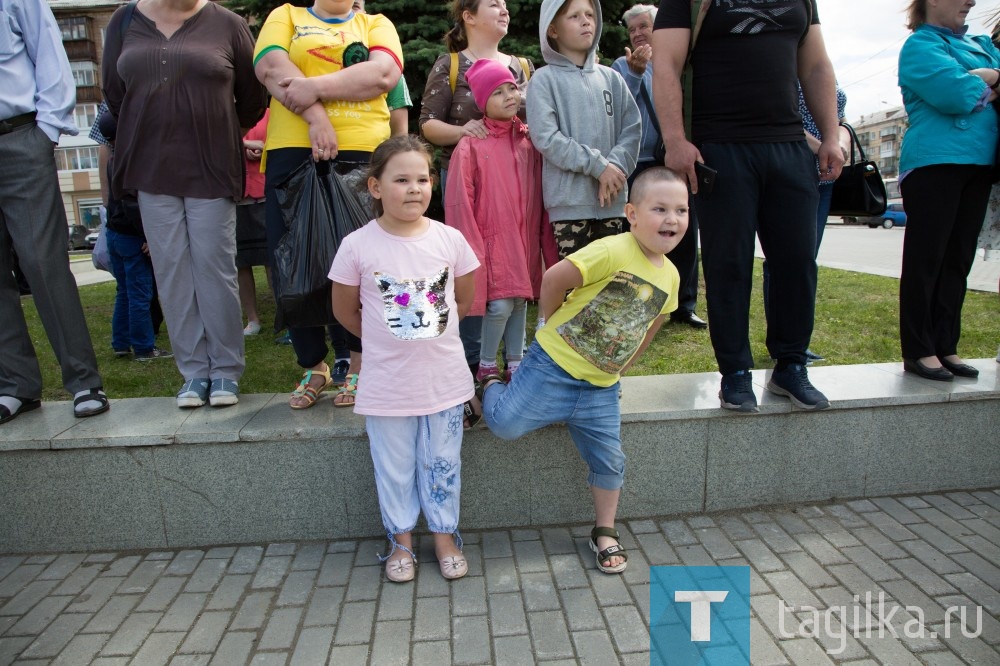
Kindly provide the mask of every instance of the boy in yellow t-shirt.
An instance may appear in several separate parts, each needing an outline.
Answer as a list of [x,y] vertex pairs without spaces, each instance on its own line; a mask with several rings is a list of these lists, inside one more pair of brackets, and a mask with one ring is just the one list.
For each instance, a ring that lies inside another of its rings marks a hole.
[[503,439],[514,439],[546,425],[565,421],[580,454],[590,469],[588,479],[595,505],[596,525],[591,534],[591,548],[597,553],[596,565],[604,573],[619,573],[627,567],[627,556],[619,542],[614,523],[626,460],[621,448],[618,385],[620,377],[645,350],[669,313],[676,309],[679,278],[676,268],[664,257],[681,241],[688,226],[688,191],[683,177],[661,166],[641,173],[634,184],[624,211],[631,225],[631,232],[598,240],[559,262],[544,274],[539,303],[539,332],[509,386],[494,376],[483,381],[483,415],[490,430]]

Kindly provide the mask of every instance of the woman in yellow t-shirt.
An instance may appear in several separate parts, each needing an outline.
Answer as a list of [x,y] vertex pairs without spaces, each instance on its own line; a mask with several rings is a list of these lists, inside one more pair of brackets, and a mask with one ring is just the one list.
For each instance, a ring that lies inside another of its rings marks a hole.
[[[359,185],[373,149],[390,136],[389,113],[385,97],[401,78],[402,50],[396,30],[386,17],[353,12],[351,0],[316,0],[311,7],[296,7],[288,3],[274,10],[263,25],[255,48],[254,61],[256,74],[272,95],[270,119],[262,163],[265,179],[268,250],[272,257],[285,229],[274,188],[306,159],[332,160],[335,169],[351,187]],[[328,352],[324,327],[288,328],[299,365],[305,369],[304,377],[288,403],[294,410],[313,406],[321,391],[332,384],[330,367],[324,362]],[[344,388],[333,400],[337,406],[353,406],[361,341],[347,334],[353,361]]]

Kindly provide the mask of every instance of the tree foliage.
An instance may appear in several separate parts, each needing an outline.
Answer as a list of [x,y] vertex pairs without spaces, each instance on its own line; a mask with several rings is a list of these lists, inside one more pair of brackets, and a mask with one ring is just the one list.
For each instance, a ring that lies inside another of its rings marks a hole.
[[[414,103],[411,113],[411,128],[419,114],[420,101],[428,73],[434,61],[445,49],[442,38],[452,24],[449,15],[450,2],[446,0],[369,0],[366,9],[371,13],[377,12],[386,15],[395,25],[403,46],[406,78]],[[501,50],[507,53],[527,57],[538,67],[543,66],[538,39],[538,28],[541,0],[508,0],[507,5],[511,18],[508,34],[501,43]],[[601,3],[604,20],[601,48],[602,63],[608,64],[623,53],[628,42],[626,30],[621,26],[621,16],[634,2],[625,0],[606,0]],[[286,3],[279,0],[229,0],[225,6],[248,19],[255,32],[274,8]],[[290,3],[297,6],[311,6],[310,0],[294,0]]]

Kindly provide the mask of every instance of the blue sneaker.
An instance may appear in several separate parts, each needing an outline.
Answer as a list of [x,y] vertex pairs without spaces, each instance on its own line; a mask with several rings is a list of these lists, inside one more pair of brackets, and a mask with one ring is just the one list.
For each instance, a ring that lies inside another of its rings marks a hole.
[[752,387],[752,376],[749,370],[741,370],[723,376],[719,396],[722,408],[733,410],[746,413],[757,412],[758,408],[757,400]]
[[207,404],[210,382],[209,378],[195,378],[185,382],[176,396],[178,408],[196,408]]
[[223,379],[219,378],[211,380],[211,388],[209,398],[210,405],[214,407],[227,406],[238,404],[239,387],[237,382],[229,379]]
[[333,364],[331,372],[331,379],[334,385],[338,386],[343,384],[346,382],[348,373],[350,368],[350,360],[340,359]]
[[826,409],[830,407],[830,403],[826,396],[814,387],[809,381],[806,367],[801,364],[789,364],[783,371],[774,370],[767,384],[767,388],[771,393],[789,397],[794,405],[802,409],[809,410]]

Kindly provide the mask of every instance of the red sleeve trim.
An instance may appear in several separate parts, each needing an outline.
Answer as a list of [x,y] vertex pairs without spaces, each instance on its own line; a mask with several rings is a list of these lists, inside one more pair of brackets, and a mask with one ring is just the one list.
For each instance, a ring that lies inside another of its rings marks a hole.
[[397,55],[391,49],[381,46],[373,46],[369,51],[381,51],[386,53],[390,55],[396,63],[402,73],[403,69],[403,64]]

